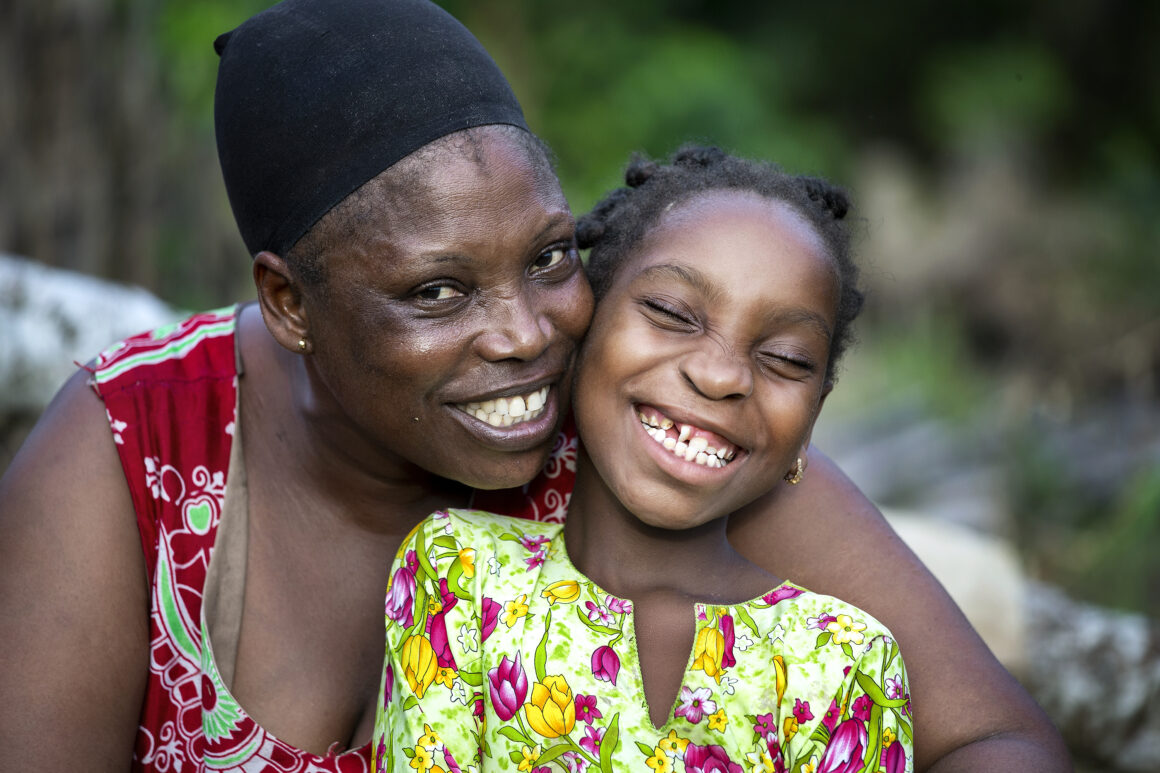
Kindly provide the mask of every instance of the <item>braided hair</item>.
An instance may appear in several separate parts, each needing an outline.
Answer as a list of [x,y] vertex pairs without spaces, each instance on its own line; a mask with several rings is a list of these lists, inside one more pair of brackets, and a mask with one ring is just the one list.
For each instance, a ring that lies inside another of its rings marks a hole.
[[851,206],[845,191],[820,178],[789,174],[775,164],[739,158],[714,147],[687,145],[678,150],[667,164],[634,155],[624,175],[627,186],[611,191],[577,222],[577,245],[591,249],[586,268],[597,299],[607,291],[624,259],[659,222],[664,212],[676,205],[709,192],[726,190],[754,192],[764,198],[788,204],[813,226],[837,266],[840,288],[839,301],[825,378],[833,381],[837,362],[853,339],[851,324],[863,306],[864,294],[858,287],[858,268],[853,259],[849,225],[845,218]]

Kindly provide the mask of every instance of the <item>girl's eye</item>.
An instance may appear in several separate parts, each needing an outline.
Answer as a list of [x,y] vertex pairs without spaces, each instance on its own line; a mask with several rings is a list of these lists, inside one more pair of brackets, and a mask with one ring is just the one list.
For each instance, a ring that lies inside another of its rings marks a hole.
[[695,324],[691,314],[678,310],[667,304],[652,299],[648,299],[644,301],[646,307],[657,315],[666,319],[669,323],[684,326],[691,326]]
[[464,294],[452,286],[444,284],[445,285],[433,285],[422,289],[416,295],[419,299],[427,301],[439,301],[457,297]]
[[806,378],[814,372],[815,368],[811,360],[795,355],[789,355],[782,353],[767,352],[762,354],[762,359],[770,369],[799,378]]

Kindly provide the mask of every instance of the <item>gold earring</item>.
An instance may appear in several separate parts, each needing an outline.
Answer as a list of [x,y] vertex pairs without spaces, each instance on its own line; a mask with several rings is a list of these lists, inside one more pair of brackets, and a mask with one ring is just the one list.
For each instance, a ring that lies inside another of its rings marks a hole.
[[790,485],[796,485],[803,481],[806,464],[800,456],[792,468],[785,475],[783,479]]
[[303,353],[307,351],[308,346],[307,342],[305,338],[300,338],[297,344],[299,352],[303,352]]

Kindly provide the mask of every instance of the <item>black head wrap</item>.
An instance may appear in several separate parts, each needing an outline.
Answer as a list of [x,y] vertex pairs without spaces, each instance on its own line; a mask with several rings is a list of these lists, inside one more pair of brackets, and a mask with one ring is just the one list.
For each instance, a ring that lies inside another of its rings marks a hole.
[[490,124],[508,124],[527,129],[520,106],[499,68],[471,33],[451,15],[427,0],[286,0],[253,17],[214,41],[220,60],[215,99],[215,122],[219,159],[235,220],[251,255],[266,249],[282,256],[330,209],[375,176],[418,148],[460,129]]

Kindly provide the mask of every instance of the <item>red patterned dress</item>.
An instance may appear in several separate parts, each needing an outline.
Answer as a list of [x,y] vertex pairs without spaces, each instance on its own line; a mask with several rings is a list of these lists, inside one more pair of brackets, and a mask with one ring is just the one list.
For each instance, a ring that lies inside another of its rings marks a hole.
[[[183,773],[203,770],[259,772],[370,771],[370,746],[323,757],[296,749],[268,733],[246,714],[226,688],[208,643],[202,607],[206,580],[224,505],[237,406],[236,309],[230,308],[191,316],[185,321],[121,341],[98,357],[91,384],[105,402],[112,431],[132,497],[151,586],[150,670],[133,759],[133,770]],[[575,477],[576,434],[569,428],[561,435],[543,473],[524,489],[478,493],[472,506],[544,521],[562,521]]]

